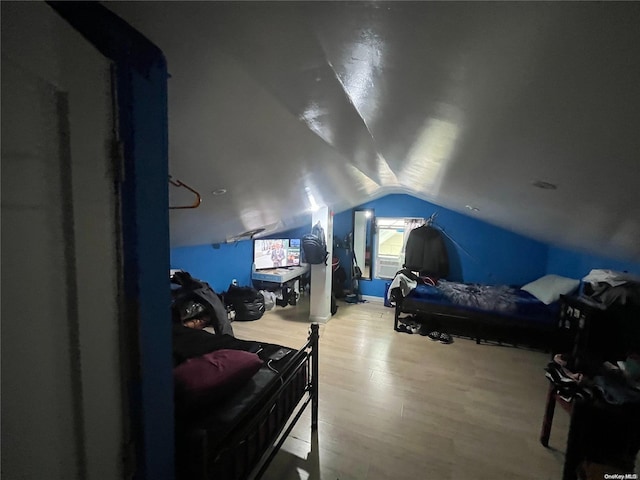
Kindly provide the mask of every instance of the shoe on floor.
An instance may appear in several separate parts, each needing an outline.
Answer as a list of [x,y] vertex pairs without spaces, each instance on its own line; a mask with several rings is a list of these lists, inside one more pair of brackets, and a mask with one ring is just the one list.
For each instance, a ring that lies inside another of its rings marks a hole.
[[436,341],[440,340],[440,338],[441,332],[436,331],[432,331],[427,334],[427,335],[432,341]]
[[573,384],[577,383],[575,379],[567,375],[566,374],[562,367],[553,362],[550,362],[545,369],[547,373],[546,375],[551,381],[557,385],[569,384]]
[[567,362],[564,354],[556,354],[555,356],[554,354],[553,360],[554,362],[563,367],[565,367],[567,366]]
[[439,339],[440,343],[446,344],[450,344],[453,343],[453,339],[450,334],[442,332],[441,331]]
[[413,334],[413,333],[409,326],[406,325],[402,323],[401,322],[398,326],[397,331],[400,332],[404,333]]

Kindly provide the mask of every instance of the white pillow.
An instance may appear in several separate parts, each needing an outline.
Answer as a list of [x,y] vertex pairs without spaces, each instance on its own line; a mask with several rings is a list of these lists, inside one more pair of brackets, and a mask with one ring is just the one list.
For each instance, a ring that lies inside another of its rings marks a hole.
[[580,282],[579,280],[552,274],[548,274],[520,288],[528,292],[547,305],[559,299],[560,295],[565,295],[570,293],[578,288]]

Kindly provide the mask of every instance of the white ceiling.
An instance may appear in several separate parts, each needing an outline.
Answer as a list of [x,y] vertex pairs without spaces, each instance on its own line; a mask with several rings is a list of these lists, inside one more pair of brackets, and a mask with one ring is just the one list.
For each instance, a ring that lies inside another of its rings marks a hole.
[[[392,192],[404,192],[539,240],[633,261],[640,261],[640,4],[634,2],[354,2],[104,2],[165,52],[169,68],[169,138],[171,175],[202,193],[203,201],[199,209],[171,211],[171,246],[215,243],[260,226],[280,232],[308,221],[308,193],[338,212]],[[171,188],[172,203],[189,202],[185,189]],[[558,185],[556,190],[542,190],[531,185],[537,179]],[[213,196],[212,190],[227,188],[227,195]],[[480,210],[472,213],[464,206],[473,205]]]

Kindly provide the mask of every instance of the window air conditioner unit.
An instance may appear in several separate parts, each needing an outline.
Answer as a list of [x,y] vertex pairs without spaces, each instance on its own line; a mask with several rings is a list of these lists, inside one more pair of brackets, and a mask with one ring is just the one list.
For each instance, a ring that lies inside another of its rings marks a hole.
[[401,269],[401,261],[399,257],[391,256],[380,256],[379,258],[377,276],[381,278],[394,278],[395,274]]

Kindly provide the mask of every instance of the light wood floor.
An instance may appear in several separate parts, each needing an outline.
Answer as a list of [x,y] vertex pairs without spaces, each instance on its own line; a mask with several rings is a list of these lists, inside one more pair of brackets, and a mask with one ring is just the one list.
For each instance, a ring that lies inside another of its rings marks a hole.
[[[353,305],[341,303],[337,315],[320,328],[320,380],[319,425],[317,436],[310,435],[310,408],[304,414],[265,475],[266,480],[312,479],[335,480],[502,479],[558,480],[561,476],[569,415],[557,409],[548,450],[538,442],[548,383],[543,372],[549,354],[510,347],[476,344],[471,340],[456,338],[453,344],[444,345],[427,338],[393,331],[393,310],[377,302]],[[261,340],[297,348],[305,342],[308,328],[308,302],[302,301],[297,307],[277,307],[255,322],[234,322],[233,327],[237,338]]]

